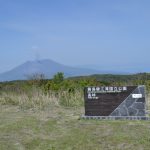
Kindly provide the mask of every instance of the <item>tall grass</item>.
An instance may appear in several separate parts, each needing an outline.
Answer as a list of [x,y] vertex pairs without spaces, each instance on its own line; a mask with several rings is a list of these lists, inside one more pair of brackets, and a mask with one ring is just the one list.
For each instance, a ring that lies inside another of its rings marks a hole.
[[58,92],[48,91],[50,92],[45,94],[42,90],[33,88],[30,92],[19,92],[21,93],[13,92],[1,92],[0,97],[0,104],[3,105],[15,105],[21,107],[19,108],[27,109],[31,109],[29,108],[36,109],[40,109],[40,110],[45,108],[49,106],[49,105],[53,105],[57,106],[60,105],[70,107],[78,106],[82,106],[83,104],[83,95],[82,91],[76,90],[72,93],[66,92],[68,91],[62,91]]
[[[84,105],[84,101],[83,90],[76,89],[74,92],[62,91],[57,92],[51,91],[50,91],[47,93],[43,92],[41,89],[35,88],[33,88],[29,91],[1,91],[0,94],[0,105],[14,105],[18,106],[23,109],[36,109],[40,110],[44,109],[49,106],[55,105],[56,106],[75,107],[83,106]],[[149,110],[150,110],[150,93],[147,93],[146,95],[147,100],[146,103],[146,109]]]

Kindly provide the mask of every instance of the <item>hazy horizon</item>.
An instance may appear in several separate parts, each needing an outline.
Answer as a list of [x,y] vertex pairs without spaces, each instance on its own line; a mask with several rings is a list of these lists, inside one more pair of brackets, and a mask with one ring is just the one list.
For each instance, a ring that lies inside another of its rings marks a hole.
[[86,66],[90,68],[99,67],[99,70],[106,70],[130,72],[150,72],[149,66],[150,62],[149,56],[150,52],[150,46],[149,42],[150,36],[150,28],[149,30],[150,22],[149,18],[150,16],[150,1],[146,0],[142,1],[138,0],[130,0],[122,1],[116,0],[112,1],[92,0],[94,1],[86,0],[75,0],[71,1],[67,0],[43,0],[45,1],[35,0],[20,1],[18,0],[8,0],[4,1],[0,1],[0,38],[1,42],[0,47],[0,73],[7,71],[29,60],[42,59],[51,59],[62,64],[70,66]]
[[16,68],[17,68],[29,62],[33,63],[31,62],[37,63],[41,61],[44,62],[42,61],[48,60],[58,64],[70,67],[87,69],[90,69],[94,71],[95,70],[103,72],[101,73],[112,74],[110,73],[115,74],[113,73],[118,74],[133,74],[140,73],[149,72],[148,69],[144,71],[143,72],[142,67],[149,67],[143,64],[134,64],[134,68],[133,66],[130,66],[125,63],[120,65],[118,64],[119,65],[114,65],[112,66],[108,64],[109,65],[98,64],[100,65],[96,64],[86,64],[72,65],[64,64],[55,60],[49,58],[45,58],[41,59],[35,58],[36,59],[26,60],[28,61],[23,61],[22,63],[12,67],[12,68],[9,69],[4,71],[5,72],[0,72],[0,74],[3,73],[13,70]]

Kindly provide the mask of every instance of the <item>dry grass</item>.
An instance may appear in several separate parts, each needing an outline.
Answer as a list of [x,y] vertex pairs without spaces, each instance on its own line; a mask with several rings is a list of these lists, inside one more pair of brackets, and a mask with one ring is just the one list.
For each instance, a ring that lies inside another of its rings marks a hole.
[[36,89],[34,89],[28,93],[18,93],[20,94],[13,92],[2,92],[0,96],[0,104],[3,105],[14,105],[18,106],[23,109],[28,109],[30,108],[40,110],[44,109],[49,106],[52,105],[58,106],[59,105],[71,107],[69,106],[82,106],[83,104],[83,95],[80,91],[76,91],[73,93],[69,93],[65,91],[62,91],[58,93],[54,92],[51,92],[51,91],[47,94],[46,94],[40,90]]
[[[41,90],[32,89],[31,94],[27,93],[10,93],[2,92],[0,96],[0,150],[132,150],[149,150],[150,144],[150,121],[115,121],[85,120],[79,119],[80,115],[84,114],[83,101],[83,93],[76,90],[74,94],[70,94],[66,92],[60,92],[59,94],[51,92],[48,94],[44,94]],[[148,105],[150,98],[148,95]]]
[[131,150],[149,150],[150,144],[150,126],[149,121],[115,121],[85,120],[79,119],[80,115],[85,112],[84,111],[83,107],[77,108],[73,107],[67,108],[60,106],[50,106],[45,110],[40,110],[36,111],[30,110],[23,110],[16,106],[8,106],[4,105],[6,106],[1,106],[0,113],[0,149],[3,150],[92,150]]

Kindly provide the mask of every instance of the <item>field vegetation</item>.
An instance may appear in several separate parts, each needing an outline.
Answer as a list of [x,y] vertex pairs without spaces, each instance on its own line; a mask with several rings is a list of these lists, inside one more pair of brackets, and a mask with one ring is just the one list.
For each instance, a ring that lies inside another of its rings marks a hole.
[[102,86],[141,85],[146,85],[147,93],[147,97],[150,89],[150,74],[144,73],[133,75],[96,75],[85,77],[64,78],[63,73],[59,72],[50,80],[46,80],[43,75],[39,76],[35,75],[27,81],[16,81],[0,83],[0,150],[72,150],[111,150],[133,149],[138,150],[149,150],[150,144],[150,121],[114,121],[102,120],[104,121],[96,120],[84,120],[79,118],[84,112],[84,107],[83,90],[85,86]]

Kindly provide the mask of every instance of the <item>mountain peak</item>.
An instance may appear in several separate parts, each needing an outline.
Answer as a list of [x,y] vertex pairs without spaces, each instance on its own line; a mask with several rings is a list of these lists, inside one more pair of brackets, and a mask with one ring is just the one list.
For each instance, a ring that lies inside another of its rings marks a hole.
[[66,66],[62,64],[56,62],[50,59],[41,59],[43,60],[38,60],[28,61],[18,66],[11,70],[4,73],[0,74],[0,81],[4,81],[19,80],[27,80],[27,76],[32,76],[34,74],[44,74],[47,79],[51,78],[58,72],[63,72],[67,78],[68,77],[72,76],[89,75],[99,73],[101,72],[99,71],[98,71],[90,69],[84,69],[72,67]]

